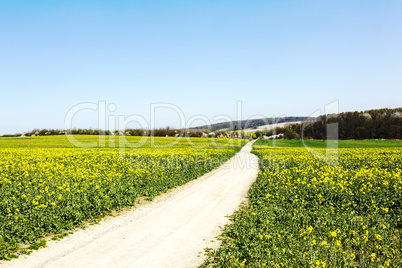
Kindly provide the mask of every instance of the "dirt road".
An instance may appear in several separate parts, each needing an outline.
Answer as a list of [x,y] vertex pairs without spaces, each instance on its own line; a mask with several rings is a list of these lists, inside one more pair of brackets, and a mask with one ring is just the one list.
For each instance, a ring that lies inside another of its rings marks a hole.
[[258,158],[250,153],[252,142],[250,142],[234,157],[219,168],[199,178],[158,197],[153,201],[139,207],[130,210],[115,218],[110,217],[104,220],[98,225],[91,226],[85,230],[80,230],[58,242],[52,241],[48,242],[48,247],[32,253],[30,256],[24,256],[10,262],[2,263],[2,267],[36,267],[174,267],[196,267],[204,261],[204,251],[206,247],[215,248],[219,246],[219,242],[215,241],[221,231],[219,227],[229,222],[227,215],[231,215],[245,198],[248,190],[258,174]]

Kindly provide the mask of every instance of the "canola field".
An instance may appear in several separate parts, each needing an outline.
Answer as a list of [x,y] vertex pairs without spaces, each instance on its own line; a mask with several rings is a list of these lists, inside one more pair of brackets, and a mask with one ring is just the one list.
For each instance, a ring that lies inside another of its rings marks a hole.
[[[266,141],[257,141],[252,152],[260,158],[260,172],[256,181],[249,190],[249,204],[233,215],[234,222],[226,227],[222,236],[223,242],[220,248],[212,252],[203,266],[210,267],[402,267],[402,146],[382,149],[377,141],[355,142],[356,148],[350,148],[353,142],[347,141],[345,146],[340,140],[340,147],[350,147],[339,149],[339,161],[337,167],[325,164],[301,147],[295,147],[295,141],[289,141],[289,147],[268,147]],[[359,143],[365,147],[378,147],[376,148],[358,148]],[[287,141],[280,141],[280,145],[286,145]],[[322,154],[326,149],[316,149]],[[385,141],[386,147],[390,143]],[[391,144],[396,145],[398,140]]]
[[[199,177],[220,165],[238,152],[245,141],[224,139],[181,138],[161,138],[147,139],[144,144],[139,144],[141,137],[108,137],[99,143],[97,136],[81,136],[75,137],[81,142],[86,144],[88,148],[77,148],[64,136],[51,136],[53,137],[0,138],[0,259],[16,258],[15,252],[21,250],[21,243],[34,245],[41,238],[80,226],[83,222],[93,220],[113,210],[134,205],[138,197],[152,198],[160,193]],[[125,147],[123,156],[119,147],[123,141]]]

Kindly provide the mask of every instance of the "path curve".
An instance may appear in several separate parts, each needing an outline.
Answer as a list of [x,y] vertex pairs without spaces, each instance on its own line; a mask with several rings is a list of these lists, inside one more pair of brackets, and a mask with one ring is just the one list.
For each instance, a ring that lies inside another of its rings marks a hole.
[[159,196],[147,204],[130,210],[115,218],[110,217],[102,221],[99,225],[95,225],[83,230],[79,230],[58,242],[48,241],[48,247],[34,252],[29,256],[22,256],[18,259],[9,262],[3,263],[4,267],[134,267],[196,267],[204,261],[204,251],[205,247],[216,248],[220,245],[215,239],[221,232],[221,227],[229,222],[227,215],[231,215],[237,210],[240,203],[245,200],[249,188],[256,178],[258,173],[258,158],[250,153],[253,141],[251,141],[238,153],[219,168],[199,178]]

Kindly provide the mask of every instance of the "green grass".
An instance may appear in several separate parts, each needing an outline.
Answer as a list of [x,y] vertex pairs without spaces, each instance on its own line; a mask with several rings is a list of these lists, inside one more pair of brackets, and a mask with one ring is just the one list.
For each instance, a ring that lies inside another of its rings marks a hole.
[[33,243],[27,248],[29,249],[36,250],[40,250],[38,249],[46,247],[46,242],[47,244],[46,240],[43,240],[37,243]]
[[[402,147],[402,140],[338,140],[338,148],[391,148]],[[302,140],[285,140],[281,139],[279,140],[258,140],[255,144],[255,148],[259,148],[259,146],[263,146],[290,147],[304,147]],[[310,147],[315,148],[326,148],[328,142],[330,147],[334,147],[330,144],[334,141],[312,140],[304,140],[305,144]]]

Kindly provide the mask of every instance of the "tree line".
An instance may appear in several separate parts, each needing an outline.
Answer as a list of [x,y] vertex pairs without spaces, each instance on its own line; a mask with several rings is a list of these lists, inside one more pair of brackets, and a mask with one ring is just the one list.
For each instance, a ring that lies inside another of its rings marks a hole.
[[[119,131],[84,129],[61,130],[55,129],[35,129],[29,132],[22,134],[3,135],[3,137],[37,136],[58,135],[72,134],[75,135],[114,135],[135,136],[176,137],[180,136],[199,137],[243,138],[257,138],[263,136],[271,136],[279,133],[285,139],[299,139],[303,137],[305,139],[328,139],[327,130],[330,125],[336,123],[338,127],[338,132],[336,136],[331,138],[343,139],[402,139],[402,108],[388,109],[383,109],[376,109],[360,112],[356,111],[330,115],[324,115],[317,118],[310,118],[305,120],[303,124],[295,124],[285,127],[268,130],[256,131],[251,137],[242,131],[238,132],[217,130],[197,129],[190,129],[184,130],[176,129],[172,129],[168,127],[151,130],[141,129],[128,129]],[[301,118],[303,117],[288,117],[281,121],[285,122]],[[253,123],[262,123],[257,121]]]
[[402,108],[389,109],[383,108],[385,109],[376,109],[360,112],[346,112],[338,114],[321,116],[317,118],[313,118],[306,121],[302,124],[296,124],[281,128],[277,128],[273,130],[261,131],[255,133],[255,137],[266,136],[270,136],[276,134],[283,134],[283,139],[299,139],[303,137],[305,139],[328,139],[327,131],[329,124],[337,124],[338,128],[338,134],[335,138],[343,140],[352,139],[402,139]]
[[69,130],[49,129],[34,129],[31,131],[21,134],[22,133],[14,134],[6,134],[2,137],[13,137],[36,136],[41,136],[64,135],[109,135],[132,136],[143,136],[166,137],[177,137],[181,136],[196,137],[209,137],[232,138],[244,138],[246,134],[242,133],[234,133],[222,131],[213,131],[193,129],[189,130],[173,129],[166,127],[167,128],[162,128],[150,130],[144,129],[130,129],[110,131],[111,130],[87,129],[81,129],[81,128]]

